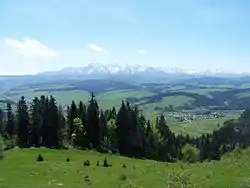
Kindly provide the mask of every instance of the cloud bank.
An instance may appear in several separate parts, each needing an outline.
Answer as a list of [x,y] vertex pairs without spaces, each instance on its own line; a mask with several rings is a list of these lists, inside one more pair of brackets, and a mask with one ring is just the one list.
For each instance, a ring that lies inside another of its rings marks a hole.
[[41,42],[35,39],[27,38],[23,38],[23,40],[17,40],[6,38],[5,40],[5,44],[14,50],[14,52],[25,57],[32,58],[48,57],[52,57],[56,55],[56,51],[50,48]]

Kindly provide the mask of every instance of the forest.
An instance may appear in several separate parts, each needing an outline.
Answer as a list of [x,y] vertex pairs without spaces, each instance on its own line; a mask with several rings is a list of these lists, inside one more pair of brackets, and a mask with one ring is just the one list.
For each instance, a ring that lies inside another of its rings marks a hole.
[[250,144],[250,110],[246,109],[238,119],[225,122],[223,127],[209,134],[203,134],[201,137],[193,138],[187,135],[176,135],[169,129],[167,119],[160,113],[155,122],[146,119],[142,111],[136,106],[132,106],[128,101],[121,101],[121,105],[119,109],[112,108],[105,110],[100,109],[93,92],[87,104],[81,103],[77,104],[72,100],[72,104],[65,109],[61,106],[57,104],[56,99],[52,96],[45,96],[35,97],[30,105],[22,95],[18,103],[16,110],[13,110],[11,104],[7,103],[6,111],[0,110],[0,135],[4,141],[7,150],[17,146],[21,148],[38,147],[44,147],[56,149],[61,149],[74,148],[86,150],[94,150],[105,153],[110,152],[124,156],[145,159],[153,159],[159,161],[175,162],[181,160],[192,162],[208,160],[219,160],[222,155],[237,148],[247,148]]

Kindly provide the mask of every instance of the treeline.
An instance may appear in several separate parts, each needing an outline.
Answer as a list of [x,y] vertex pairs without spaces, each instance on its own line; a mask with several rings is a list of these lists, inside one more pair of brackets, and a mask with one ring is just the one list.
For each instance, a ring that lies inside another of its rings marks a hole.
[[250,142],[250,110],[246,110],[238,120],[232,121],[228,121],[223,128],[210,134],[203,135],[197,138],[192,138],[182,135],[176,135],[169,129],[165,117],[161,114],[157,119],[155,123],[151,123],[136,106],[131,106],[129,102],[121,101],[121,107],[117,110],[114,108],[104,111],[100,109],[93,93],[87,105],[82,102],[76,104],[73,100],[71,105],[67,108],[67,112],[61,106],[57,105],[55,98],[52,96],[48,97],[42,96],[39,98],[35,97],[29,107],[24,97],[19,100],[16,111],[14,113],[9,102],[5,113],[0,109],[0,133],[10,149],[16,146],[23,148],[34,147],[62,148],[75,147],[81,149],[94,149],[101,152],[111,152],[130,157],[145,158],[173,162],[196,155],[198,155],[197,160],[218,160],[225,153],[239,147],[243,148],[249,146]]

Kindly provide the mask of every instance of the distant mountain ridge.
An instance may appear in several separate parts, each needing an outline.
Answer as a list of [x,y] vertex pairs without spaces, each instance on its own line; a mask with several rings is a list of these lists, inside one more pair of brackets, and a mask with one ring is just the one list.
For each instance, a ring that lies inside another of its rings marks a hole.
[[218,69],[212,70],[209,69],[201,71],[196,70],[192,70],[177,68],[168,68],[152,66],[130,65],[126,65],[110,64],[88,63],[80,67],[67,67],[62,69],[58,71],[52,71],[40,73],[39,75],[43,75],[74,74],[84,74],[86,75],[97,74],[116,75],[114,74],[126,75],[145,74],[150,73],[150,74],[154,73],[165,74],[173,74],[194,75],[227,75],[231,75],[231,76],[235,75],[241,76],[246,75],[250,75],[249,73],[239,72],[230,71],[222,69]]

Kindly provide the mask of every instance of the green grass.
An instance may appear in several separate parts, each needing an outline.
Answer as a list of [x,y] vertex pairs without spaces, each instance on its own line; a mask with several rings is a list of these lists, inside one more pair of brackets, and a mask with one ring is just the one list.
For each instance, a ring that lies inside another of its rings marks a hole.
[[193,137],[197,137],[202,135],[203,134],[210,133],[222,127],[224,122],[230,119],[234,119],[238,118],[238,115],[235,115],[229,114],[224,117],[211,119],[198,119],[188,122],[178,122],[172,119],[169,119],[169,123],[170,129],[176,133],[176,134],[180,134],[189,135]]
[[182,90],[183,92],[190,93],[198,94],[203,95],[207,95],[212,92],[220,91],[221,92],[229,90],[226,88],[207,88],[205,89],[190,89],[190,90],[188,89]]
[[193,98],[183,95],[175,95],[177,96],[172,96],[164,97],[161,101],[153,103],[149,103],[147,104],[141,105],[141,108],[145,110],[145,111],[149,111],[150,113],[154,112],[155,107],[163,108],[168,107],[170,106],[168,105],[173,105],[173,107],[185,106],[183,105],[191,103],[195,100]]
[[[58,187],[71,188],[80,188],[84,187],[99,188],[121,187],[128,188],[167,188],[170,181],[174,181],[168,176],[182,173],[186,178],[185,182],[191,182],[191,187],[201,187],[205,188],[216,187],[221,188],[234,187],[240,188],[247,187],[250,177],[249,173],[250,169],[250,160],[249,162],[250,149],[244,150],[241,154],[236,152],[225,157],[220,161],[191,164],[179,163],[172,164],[147,160],[131,159],[112,155],[104,155],[94,152],[71,150],[60,151],[45,149],[26,149],[24,150],[14,149],[5,153],[6,157],[0,161],[0,188],[54,188]],[[96,167],[96,161],[102,162],[105,156],[107,156],[108,161],[113,164],[111,168]],[[39,163],[35,161],[36,157],[40,152],[46,161]],[[83,160],[89,159],[91,163],[91,167],[83,167]],[[67,163],[65,157],[69,157],[71,161]],[[128,167],[125,169],[121,168],[124,163]]]
[[13,100],[14,101],[18,101],[22,95],[26,97],[25,98],[30,100],[34,98],[35,97],[39,97],[42,95],[48,96],[51,95],[56,98],[56,99],[59,104],[63,104],[67,105],[71,104],[72,100],[76,100],[75,101],[77,104],[81,99],[83,102],[87,102],[90,95],[91,94],[86,91],[80,90],[61,91],[57,91],[45,92],[35,91],[31,92],[28,90],[24,90],[24,92],[20,92],[20,94],[12,95],[9,98]]
[[112,91],[100,94],[101,95],[97,95],[97,99],[101,107],[106,108],[111,108],[114,106],[117,108],[119,108],[121,104],[121,101],[128,98],[134,98],[138,99],[144,97],[152,96],[154,94],[148,91],[141,90],[135,91],[137,90],[115,90],[117,91]]
[[[30,90],[28,89],[24,89],[26,90],[21,90],[14,94],[9,97],[10,99],[14,101],[18,101],[19,100],[21,96],[25,96],[26,99],[33,99],[34,97],[38,97],[42,95],[53,95],[56,99],[59,104],[70,105],[73,99],[77,104],[81,99],[85,104],[87,102],[90,96],[90,93],[86,91],[82,90],[57,91],[53,91],[49,92],[50,91],[43,92]],[[105,109],[110,108],[114,106],[117,108],[121,106],[121,101],[127,98],[138,98],[145,97],[153,95],[154,94],[148,91],[122,90],[115,90],[117,91],[113,91],[102,93],[96,96],[98,102],[101,107]]]

